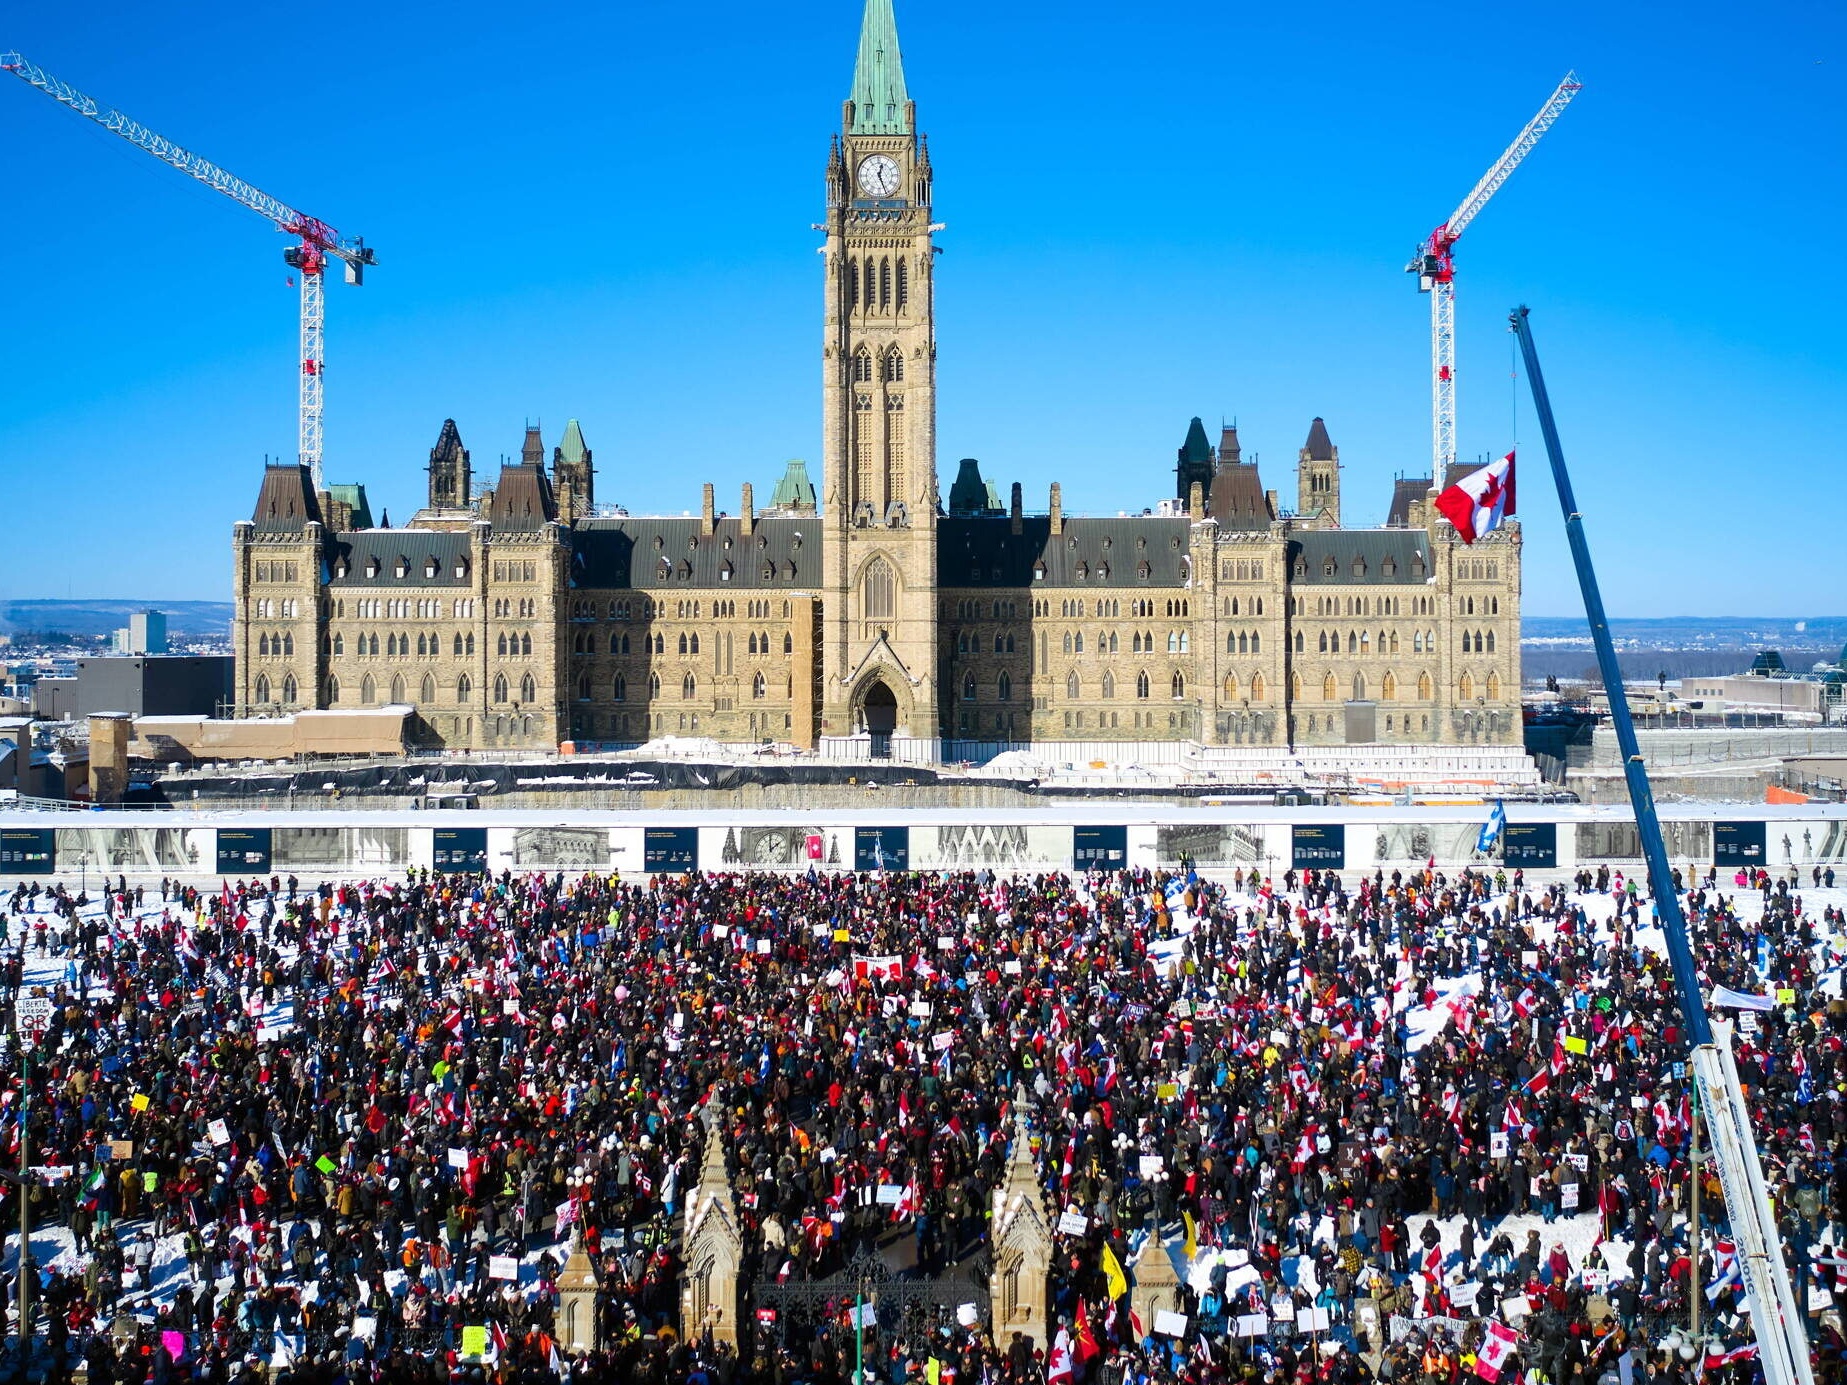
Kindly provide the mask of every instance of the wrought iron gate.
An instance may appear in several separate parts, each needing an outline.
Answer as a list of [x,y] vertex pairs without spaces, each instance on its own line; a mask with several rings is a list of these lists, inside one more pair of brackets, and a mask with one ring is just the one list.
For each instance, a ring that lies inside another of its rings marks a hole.
[[988,1314],[987,1264],[985,1254],[944,1276],[929,1277],[894,1271],[878,1253],[860,1252],[837,1273],[821,1280],[754,1283],[748,1290],[747,1316],[781,1344],[804,1342],[826,1323],[846,1321],[857,1301],[872,1309],[875,1322],[866,1323],[890,1339],[920,1342],[942,1326],[985,1324]]

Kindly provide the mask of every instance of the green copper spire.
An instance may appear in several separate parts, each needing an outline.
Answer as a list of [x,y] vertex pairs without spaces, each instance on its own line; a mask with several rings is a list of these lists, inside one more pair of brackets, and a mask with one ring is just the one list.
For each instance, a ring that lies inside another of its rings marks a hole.
[[866,0],[854,80],[850,98],[855,108],[851,134],[911,134],[907,113],[908,99],[891,0]]
[[574,464],[582,463],[586,458],[587,450],[578,421],[569,418],[558,451],[560,460]]

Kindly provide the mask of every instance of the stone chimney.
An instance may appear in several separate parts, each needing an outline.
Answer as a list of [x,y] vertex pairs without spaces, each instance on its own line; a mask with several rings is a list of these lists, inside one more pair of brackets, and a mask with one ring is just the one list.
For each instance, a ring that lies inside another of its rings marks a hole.
[[1199,481],[1194,481],[1189,488],[1187,504],[1187,512],[1190,518],[1196,521],[1204,518],[1204,486]]
[[740,534],[748,537],[754,530],[754,494],[752,484],[746,480],[742,486],[740,514],[739,518]]
[[1012,534],[1017,535],[1023,533],[1023,503],[1022,484],[1016,481],[1011,485],[1010,510],[1010,529]]
[[1063,531],[1062,492],[1060,483],[1054,482],[1050,488],[1049,510],[1050,514],[1050,531],[1052,535],[1061,535]]
[[703,485],[700,534],[710,536],[715,530],[715,493],[713,484],[708,482]]

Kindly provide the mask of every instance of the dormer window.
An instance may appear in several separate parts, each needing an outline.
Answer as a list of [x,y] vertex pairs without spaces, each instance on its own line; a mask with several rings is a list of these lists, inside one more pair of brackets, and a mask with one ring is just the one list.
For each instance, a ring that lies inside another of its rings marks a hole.
[[1367,574],[1367,566],[1363,556],[1356,555],[1352,565],[1352,575],[1356,578],[1364,578]]
[[1047,570],[1044,561],[1038,561],[1034,563],[1033,572],[1033,578],[1036,582],[1045,580]]
[[401,555],[396,560],[394,574],[399,580],[410,576],[411,566],[407,558]]
[[1323,569],[1323,576],[1331,579],[1337,575],[1338,569],[1336,561],[1331,555],[1324,560]]
[[466,580],[469,576],[470,568],[466,558],[459,558],[455,566],[454,575],[458,580]]
[[334,569],[334,578],[343,580],[347,577],[349,569],[346,559],[342,558],[336,562]]
[[424,575],[426,579],[435,579],[439,574],[440,566],[434,557],[430,557],[426,561],[424,569]]
[[1087,580],[1089,573],[1088,564],[1081,561],[1076,565],[1075,576],[1078,581]]
[[365,575],[368,579],[375,579],[380,575],[381,566],[376,556],[366,560]]

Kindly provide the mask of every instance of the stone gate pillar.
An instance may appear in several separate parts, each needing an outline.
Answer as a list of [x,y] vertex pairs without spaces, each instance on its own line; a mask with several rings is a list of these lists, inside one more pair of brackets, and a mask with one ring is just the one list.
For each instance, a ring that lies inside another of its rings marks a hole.
[[708,1128],[700,1178],[685,1209],[684,1264],[680,1311],[683,1339],[693,1339],[709,1332],[714,1342],[728,1343],[735,1351],[739,1344],[738,1313],[742,1245],[734,1198],[727,1176],[722,1137],[714,1125]]
[[1022,1098],[1016,1096],[1014,1136],[1005,1177],[994,1195],[991,1229],[993,1265],[990,1287],[990,1323],[995,1346],[1005,1352],[1014,1332],[1022,1333],[1038,1348],[1049,1349],[1047,1298],[1052,1245],[1051,1226],[1031,1154]]
[[1178,1312],[1182,1302],[1181,1283],[1170,1253],[1160,1235],[1158,1224],[1151,1221],[1149,1234],[1140,1252],[1132,1262],[1131,1309],[1141,1323],[1144,1334],[1153,1334],[1156,1315],[1161,1310]]
[[573,1235],[568,1259],[558,1279],[559,1309],[557,1319],[557,1341],[567,1354],[576,1355],[600,1350],[600,1321],[597,1309],[598,1282],[592,1261],[584,1248],[581,1232]]

